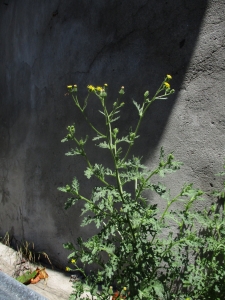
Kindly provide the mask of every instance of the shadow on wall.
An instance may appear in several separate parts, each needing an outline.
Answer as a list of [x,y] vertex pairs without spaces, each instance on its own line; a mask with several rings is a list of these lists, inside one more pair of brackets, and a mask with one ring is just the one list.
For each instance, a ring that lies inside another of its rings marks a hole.
[[[81,41],[82,51],[77,50],[77,43],[78,39],[66,36],[71,45],[70,52],[75,54],[75,59],[70,57],[71,71],[67,76],[65,84],[76,83],[81,91],[81,98],[84,97],[84,91],[87,84],[101,85],[106,81],[109,85],[109,94],[113,103],[118,95],[114,92],[119,90],[121,85],[125,86],[126,94],[124,98],[126,105],[123,110],[123,115],[120,123],[126,134],[130,125],[127,121],[131,119],[132,125],[136,124],[137,112],[132,102],[132,97],[138,102],[142,102],[144,90],[149,90],[152,96],[167,73],[173,76],[172,86],[177,92],[166,103],[162,101],[155,102],[140,129],[140,135],[146,138],[139,141],[139,149],[148,149],[150,155],[157,145],[164,130],[182,84],[183,78],[185,74],[201,29],[201,25],[207,6],[207,1],[203,0],[197,1],[152,1],[113,1],[109,3],[100,2],[92,7],[87,3],[75,9],[74,3],[62,10],[62,15],[66,16],[71,25],[71,32],[76,33],[77,23],[79,28],[86,28],[86,33]],[[96,113],[95,107],[91,104],[88,108],[88,114],[97,126],[101,126],[101,115]],[[74,122],[74,108],[69,119]]]

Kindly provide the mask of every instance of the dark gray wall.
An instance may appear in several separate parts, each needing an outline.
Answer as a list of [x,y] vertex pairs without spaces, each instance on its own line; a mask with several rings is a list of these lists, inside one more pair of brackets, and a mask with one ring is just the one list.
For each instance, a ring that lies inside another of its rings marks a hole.
[[[192,181],[208,191],[214,183],[214,176],[223,160],[224,154],[224,37],[225,5],[223,1],[189,0],[174,0],[170,1],[144,0],[105,1],[101,0],[57,1],[16,1],[6,0],[0,2],[0,101],[1,105],[0,118],[0,235],[8,231],[18,239],[25,239],[33,242],[38,250],[46,251],[51,258],[64,266],[67,253],[62,249],[62,242],[74,241],[79,234],[89,235],[94,228],[79,228],[81,206],[77,206],[69,211],[62,210],[66,196],[58,191],[57,187],[70,182],[74,174],[81,179],[85,163],[63,156],[71,145],[59,143],[66,133],[65,127],[74,122],[80,127],[84,135],[87,131],[86,125],[69,97],[64,97],[67,84],[78,84],[81,98],[85,95],[87,84],[101,85],[107,81],[112,97],[108,101],[114,101],[115,92],[124,84],[126,91],[125,99],[126,104],[122,121],[124,133],[129,129],[128,118],[134,123],[137,118],[131,98],[139,102],[146,88],[153,92],[169,72],[173,77],[172,85],[176,90],[176,94],[167,101],[155,103],[141,129],[143,140],[139,142],[137,149],[140,156],[147,152],[147,164],[154,164],[162,144],[168,152],[174,150],[176,157],[185,163],[184,171],[179,173],[171,185],[175,187],[185,181]],[[92,158],[107,162],[107,158],[93,148],[88,149]],[[101,124],[94,105],[89,107],[88,115],[94,118],[96,124]],[[88,196],[91,187],[83,180],[81,186]]]

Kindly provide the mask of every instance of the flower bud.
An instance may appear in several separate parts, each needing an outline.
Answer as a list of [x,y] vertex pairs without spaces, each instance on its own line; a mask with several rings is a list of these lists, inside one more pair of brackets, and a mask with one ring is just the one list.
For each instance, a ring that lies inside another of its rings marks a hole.
[[168,159],[170,160],[174,159],[174,155],[173,154],[169,154]]
[[102,89],[99,95],[102,97],[106,97],[107,95],[107,94],[104,89]]
[[69,192],[70,192],[71,189],[69,185],[66,185],[66,191]]
[[116,136],[119,131],[119,129],[118,128],[114,128],[113,131],[113,132]]
[[144,93],[144,96],[146,99],[149,95],[149,91],[147,91]]
[[108,292],[110,296],[113,295],[113,287],[111,285]]
[[119,92],[119,94],[123,95],[124,93],[125,95],[124,86],[122,86]]
[[120,294],[121,296],[125,296],[126,294],[126,292],[127,288],[125,287],[124,286]]
[[73,134],[75,133],[75,128],[76,127],[72,126],[70,128],[70,133]]
[[134,140],[135,137],[135,133],[134,132],[130,132],[129,136],[130,140]]

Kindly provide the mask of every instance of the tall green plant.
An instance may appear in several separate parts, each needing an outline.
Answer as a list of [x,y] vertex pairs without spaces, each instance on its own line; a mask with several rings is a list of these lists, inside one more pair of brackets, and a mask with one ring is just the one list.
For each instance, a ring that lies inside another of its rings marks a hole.
[[[224,210],[221,214],[216,212],[215,206],[202,212],[197,212],[192,209],[193,204],[198,200],[202,200],[203,191],[193,188],[192,184],[185,184],[177,195],[171,196],[170,191],[160,182],[156,183],[153,178],[157,179],[180,169],[181,163],[174,160],[173,154],[166,155],[161,148],[159,163],[152,171],[142,164],[141,159],[132,153],[134,143],[138,141],[138,132],[142,121],[152,103],[157,100],[164,100],[175,91],[170,86],[171,75],[167,75],[154,96],[150,100],[148,91],[144,92],[143,102],[140,104],[134,101],[139,117],[135,128],[125,136],[120,136],[119,129],[115,124],[119,118],[121,109],[124,105],[121,99],[125,92],[122,86],[119,92],[119,96],[110,109],[107,103],[107,84],[101,87],[88,86],[88,95],[82,104],[79,100],[77,94],[77,85],[68,86],[68,90],[72,97],[76,106],[80,110],[91,129],[96,135],[93,139],[95,146],[109,152],[112,162],[112,168],[107,168],[90,160],[86,151],[87,137],[79,139],[76,136],[76,126],[72,125],[67,127],[68,134],[61,142],[72,141],[77,145],[65,155],[80,155],[87,162],[87,167],[84,173],[88,180],[92,177],[99,179],[99,186],[93,188],[91,195],[87,198],[79,189],[79,182],[75,176],[72,183],[58,189],[71,195],[65,204],[65,210],[83,200],[84,206],[82,213],[83,217],[81,227],[94,223],[96,227],[96,234],[86,239],[79,237],[75,246],[70,243],[63,244],[65,248],[72,251],[68,258],[75,267],[67,270],[79,270],[83,275],[85,280],[74,282],[74,291],[70,299],[78,299],[86,290],[99,299],[109,299],[113,293],[112,285],[121,293],[118,297],[135,300],[140,299],[221,299],[220,294],[225,295],[223,285],[225,274],[220,266],[220,262],[224,262]],[[103,115],[104,130],[95,127],[85,113],[90,94],[95,94],[102,108],[99,112]],[[164,210],[159,210],[157,204],[153,204],[146,196],[146,191],[155,192],[166,201]],[[95,266],[94,270],[86,274],[85,268]],[[215,293],[219,294],[217,298],[211,298]],[[202,231],[197,231],[201,225]],[[175,224],[178,231],[173,229]],[[131,183],[133,187],[131,192]]]

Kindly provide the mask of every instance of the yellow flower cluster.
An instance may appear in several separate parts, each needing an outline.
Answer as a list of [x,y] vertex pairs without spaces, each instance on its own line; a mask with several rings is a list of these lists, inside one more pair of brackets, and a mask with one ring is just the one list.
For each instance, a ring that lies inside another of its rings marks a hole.
[[67,85],[68,92],[73,93],[73,92],[77,92],[77,85]]
[[[166,89],[170,89],[170,84],[167,81],[171,80],[172,79],[172,76],[168,74],[166,75],[166,78],[164,83],[164,86]],[[168,80],[166,81],[166,80]]]
[[90,92],[96,92],[94,91],[99,92],[104,92],[105,91],[105,87],[107,87],[108,86],[105,82],[104,87],[100,87],[100,86],[95,87],[92,85],[88,85],[87,87]]
[[67,88],[70,89],[74,87],[75,88],[78,86],[76,85],[67,85]]

